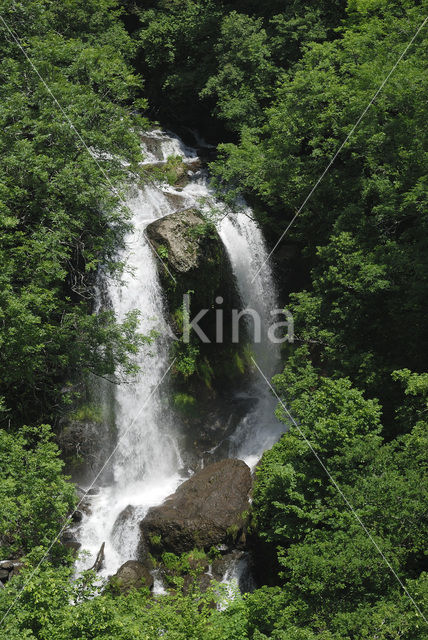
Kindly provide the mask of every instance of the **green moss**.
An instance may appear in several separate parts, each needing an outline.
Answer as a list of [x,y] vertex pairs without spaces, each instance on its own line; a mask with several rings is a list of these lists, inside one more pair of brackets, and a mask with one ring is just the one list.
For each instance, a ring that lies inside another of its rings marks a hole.
[[[148,554],[148,558],[150,562],[150,563],[154,566],[152,567],[156,569],[158,565],[159,564],[157,559],[150,553]],[[159,537],[160,539],[160,536]]]
[[217,233],[215,225],[209,220],[205,220],[205,221],[191,227],[186,231],[186,235],[191,238],[197,239],[206,238],[216,238]]
[[178,393],[174,395],[174,405],[177,410],[183,415],[189,417],[194,417],[197,413],[197,401],[193,396],[186,393]]
[[103,419],[102,409],[99,405],[87,404],[81,406],[69,415],[70,420],[82,422],[92,422],[101,423]]
[[234,524],[235,525],[231,525],[226,531],[227,535],[231,537],[234,542],[237,539],[240,529],[238,525]]
[[159,548],[161,547],[161,544],[162,540],[160,535],[158,535],[154,534],[154,535],[149,536],[150,544],[151,542],[152,547]]
[[181,156],[169,156],[165,164],[161,165],[146,165],[139,170],[142,186],[148,182],[146,181],[167,182],[172,186],[178,185],[178,184],[183,182],[183,178],[187,183],[187,166],[182,160]]
[[245,365],[243,360],[240,356],[238,352],[235,352],[234,357],[233,355],[235,367],[240,374],[244,374],[245,370]]
[[167,246],[160,244],[157,248],[157,252],[159,256],[163,259],[167,260],[169,256],[169,251]]
[[202,379],[206,387],[210,389],[212,388],[212,382],[214,375],[214,370],[207,358],[206,357],[198,363],[197,367],[200,378]]

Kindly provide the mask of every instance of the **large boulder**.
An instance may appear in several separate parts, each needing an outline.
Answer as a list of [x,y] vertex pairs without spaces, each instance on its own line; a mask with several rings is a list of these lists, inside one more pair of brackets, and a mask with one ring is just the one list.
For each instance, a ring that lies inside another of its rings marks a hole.
[[[191,311],[195,314],[204,308],[212,309],[218,296],[223,297],[222,307],[227,310],[239,304],[236,286],[227,252],[213,224],[209,223],[195,208],[176,212],[149,224],[146,230],[147,237],[162,259],[160,266],[160,274],[166,293],[169,307],[172,314],[182,306],[183,294],[191,291]],[[200,324],[209,330],[209,324],[215,320],[215,314]],[[215,334],[211,333],[209,337],[215,340]]]
[[249,495],[252,481],[249,467],[242,461],[234,459],[227,459],[209,465],[185,482],[161,505],[150,509],[141,524],[142,548],[156,555],[166,551],[178,554],[198,548],[207,550],[216,545],[227,544],[242,545],[246,513],[249,508]]
[[138,589],[145,586],[152,590],[154,581],[153,577],[147,568],[139,562],[131,559],[122,565],[114,576],[112,581],[115,587],[122,593],[126,593],[133,588]]

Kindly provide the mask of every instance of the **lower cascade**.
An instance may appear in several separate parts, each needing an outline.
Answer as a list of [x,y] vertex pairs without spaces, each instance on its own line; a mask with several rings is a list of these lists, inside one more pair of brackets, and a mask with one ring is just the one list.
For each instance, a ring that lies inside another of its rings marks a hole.
[[[231,265],[242,307],[255,309],[265,329],[278,305],[274,281],[262,232],[252,215],[251,209],[243,204],[237,212],[229,211],[225,205],[214,197],[195,149],[188,147],[176,136],[159,131],[152,131],[143,135],[144,164],[161,167],[170,156],[180,156],[187,173],[185,187],[175,187],[156,181],[143,187],[135,186],[129,194],[127,205],[132,213],[132,228],[119,257],[126,267],[121,283],[111,282],[101,277],[97,305],[112,307],[120,321],[132,310],[139,310],[139,330],[144,336],[152,335],[153,339],[140,350],[138,357],[139,373],[133,381],[115,385],[99,384],[96,390],[106,411],[112,412],[114,428],[106,428],[99,433],[99,449],[108,461],[84,501],[82,519],[75,533],[80,549],[75,571],[79,572],[94,565],[102,545],[104,554],[97,567],[101,577],[112,576],[123,563],[139,558],[140,524],[150,508],[159,505],[193,474],[194,469],[189,469],[180,419],[170,401],[169,369],[172,361],[173,328],[170,324],[159,273],[165,267],[144,232],[148,225],[178,211],[194,208],[201,210],[213,208],[221,212],[215,224]],[[221,443],[217,443],[199,463],[199,469],[207,464],[211,454],[214,460],[237,457],[253,469],[264,451],[277,441],[284,429],[273,413],[275,402],[265,382],[256,370],[246,377],[245,387],[237,391],[237,401],[248,400],[248,409]],[[251,345],[253,357],[268,379],[272,376],[279,361],[279,346],[270,342],[262,330],[261,341]],[[246,571],[244,553],[225,570],[224,581],[242,576]],[[162,593],[164,587],[154,571],[154,592]],[[249,320],[247,328],[250,338],[257,328]]]

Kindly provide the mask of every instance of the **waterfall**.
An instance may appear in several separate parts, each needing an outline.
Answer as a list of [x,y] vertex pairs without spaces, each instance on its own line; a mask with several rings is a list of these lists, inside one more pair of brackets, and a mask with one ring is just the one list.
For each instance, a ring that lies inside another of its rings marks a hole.
[[226,592],[218,607],[221,610],[226,609],[232,600],[240,593],[246,593],[254,591],[256,585],[251,573],[248,560],[248,554],[244,553],[231,561],[221,581],[226,587]]
[[[254,310],[261,320],[261,340],[252,344],[253,358],[269,380],[277,370],[280,360],[280,346],[270,341],[267,335],[267,329],[275,318],[275,312],[279,306],[274,279],[263,234],[253,215],[251,208],[241,201],[238,211],[232,211],[222,202],[215,198],[209,186],[207,176],[201,175],[196,181],[190,182],[184,191],[188,196],[194,198],[200,209],[207,211],[214,210],[220,213],[217,228],[228,254],[236,280],[243,307]],[[246,396],[256,400],[254,408],[241,421],[229,440],[229,457],[236,457],[242,459],[253,469],[265,450],[272,447],[284,431],[284,425],[276,419],[274,412],[276,401],[259,372],[255,371]],[[249,322],[250,336],[254,333],[254,323]]]
[[[279,306],[275,284],[262,231],[253,218],[251,208],[244,207],[237,214],[224,218],[220,224],[219,232],[228,252],[237,281],[244,308],[254,309],[261,319],[262,328],[261,340],[252,345],[253,357],[268,379],[275,373],[280,361],[279,345],[271,342],[268,338],[266,331],[275,318],[275,311]],[[230,456],[241,458],[252,468],[259,460],[263,452],[277,442],[285,427],[275,418],[274,411],[277,402],[257,370],[247,393],[257,399],[254,409],[244,417],[231,438],[230,445]]]
[[[149,507],[160,503],[175,490],[184,477],[180,476],[181,461],[174,417],[163,399],[160,383],[169,365],[168,337],[171,332],[167,324],[162,292],[158,276],[157,260],[144,235],[144,230],[149,223],[174,211],[169,194],[156,186],[148,185],[143,188],[134,187],[126,203],[132,214],[132,230],[125,240],[125,248],[118,257],[127,267],[121,283],[113,282],[104,283],[104,291],[120,322],[129,311],[136,309],[140,311],[139,332],[146,336],[156,332],[152,343],[144,346],[138,356],[140,372],[134,382],[120,384],[114,391],[114,404],[116,435],[116,447],[112,460],[112,481],[106,486],[101,486],[98,494],[91,498],[90,513],[84,516],[78,535],[82,550],[89,553],[89,557],[81,557],[77,564],[77,571],[91,566],[102,543],[105,542],[105,563],[101,575],[111,575],[123,562],[136,557],[138,542],[138,525]],[[154,136],[164,157],[181,149],[179,143],[167,137],[164,150],[161,139],[155,131]]]
[[[111,463],[111,476],[91,499],[89,512],[85,514],[78,530],[78,538],[82,550],[89,554],[89,558],[81,556],[77,563],[77,572],[91,566],[101,545],[105,541],[105,563],[100,575],[112,575],[124,561],[137,558],[138,525],[150,506],[160,504],[186,478],[181,469],[179,423],[169,408],[162,379],[170,364],[169,349],[171,331],[167,323],[156,258],[143,232],[149,223],[175,211],[195,206],[220,210],[222,215],[217,227],[228,253],[243,304],[256,310],[260,315],[263,325],[267,326],[271,310],[277,306],[274,282],[268,263],[253,281],[254,277],[268,257],[262,233],[249,208],[244,206],[236,215],[212,195],[207,176],[193,165],[198,160],[196,150],[184,145],[179,138],[159,131],[154,131],[143,135],[144,164],[162,164],[172,155],[180,155],[189,167],[190,182],[182,190],[159,184],[147,185],[142,188],[135,186],[129,195],[127,204],[132,214],[132,227],[119,258],[127,267],[121,283],[105,281],[102,288],[119,320],[123,320],[129,311],[136,309],[140,311],[139,330],[144,336],[156,332],[153,342],[144,346],[138,356],[140,372],[134,382],[118,384],[114,389],[115,449]],[[284,427],[273,416],[274,402],[264,382],[255,376],[247,395],[257,400],[256,406],[239,424],[229,443],[229,457],[241,457],[252,467],[264,451],[277,440]],[[254,345],[254,357],[269,377],[274,371],[279,357],[277,345],[272,345],[264,338],[262,343]]]

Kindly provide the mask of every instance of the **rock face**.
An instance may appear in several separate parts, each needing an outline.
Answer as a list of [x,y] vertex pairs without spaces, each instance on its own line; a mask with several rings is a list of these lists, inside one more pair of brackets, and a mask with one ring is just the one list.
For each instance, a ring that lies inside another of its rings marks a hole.
[[83,483],[90,482],[95,474],[103,465],[108,452],[104,448],[100,446],[100,430],[102,427],[102,420],[79,419],[73,416],[74,411],[71,415],[66,415],[61,418],[59,425],[60,429],[56,437],[57,443],[61,450],[63,459],[66,465],[65,469],[67,474],[69,474]]
[[138,589],[145,586],[152,590],[154,580],[148,569],[139,562],[138,561],[130,560],[123,564],[118,570],[114,577],[114,582],[115,584],[121,592],[125,593],[134,588]]
[[[169,273],[160,263],[160,274],[168,300],[169,307],[172,314],[182,305],[182,295],[191,291],[191,301],[192,313],[198,313],[202,308],[211,309],[218,295],[224,299],[223,307],[227,309],[232,307],[237,301],[236,287],[227,253],[214,225],[208,223],[196,209],[187,209],[169,215],[148,225],[146,232],[148,238],[162,259],[162,263],[168,267]],[[209,322],[205,321],[204,326],[208,328]],[[175,282],[171,279],[170,274],[175,277]]]
[[[195,209],[187,209],[169,215],[148,225],[146,231],[148,239],[161,258],[158,262],[159,273],[169,312],[169,321],[177,340],[173,346],[178,363],[172,368],[174,404],[185,429],[186,445],[186,465],[195,468],[195,460],[199,460],[203,451],[209,450],[232,431],[234,416],[239,420],[234,396],[244,387],[250,368],[248,353],[244,347],[244,340],[239,344],[233,341],[232,324],[233,310],[240,310],[242,305],[227,252],[214,226],[206,221],[200,212]],[[197,319],[196,323],[202,334],[190,331],[190,345],[183,338],[184,320],[187,314],[183,307],[183,297],[188,293],[189,321]],[[244,338],[245,326],[242,322],[242,333]],[[187,373],[188,362],[192,373]],[[218,329],[223,333],[219,338]]]
[[20,572],[24,565],[20,561],[14,560],[4,560],[0,562],[0,588],[2,588],[6,582],[16,575]]
[[242,535],[245,522],[245,513],[249,507],[249,494],[251,486],[251,475],[249,467],[241,460],[227,459],[207,466],[181,485],[173,495],[166,499],[163,505],[150,509],[141,524],[143,548],[155,555],[167,551],[178,554],[198,548],[207,550],[216,545],[233,542],[238,547],[242,542]]

